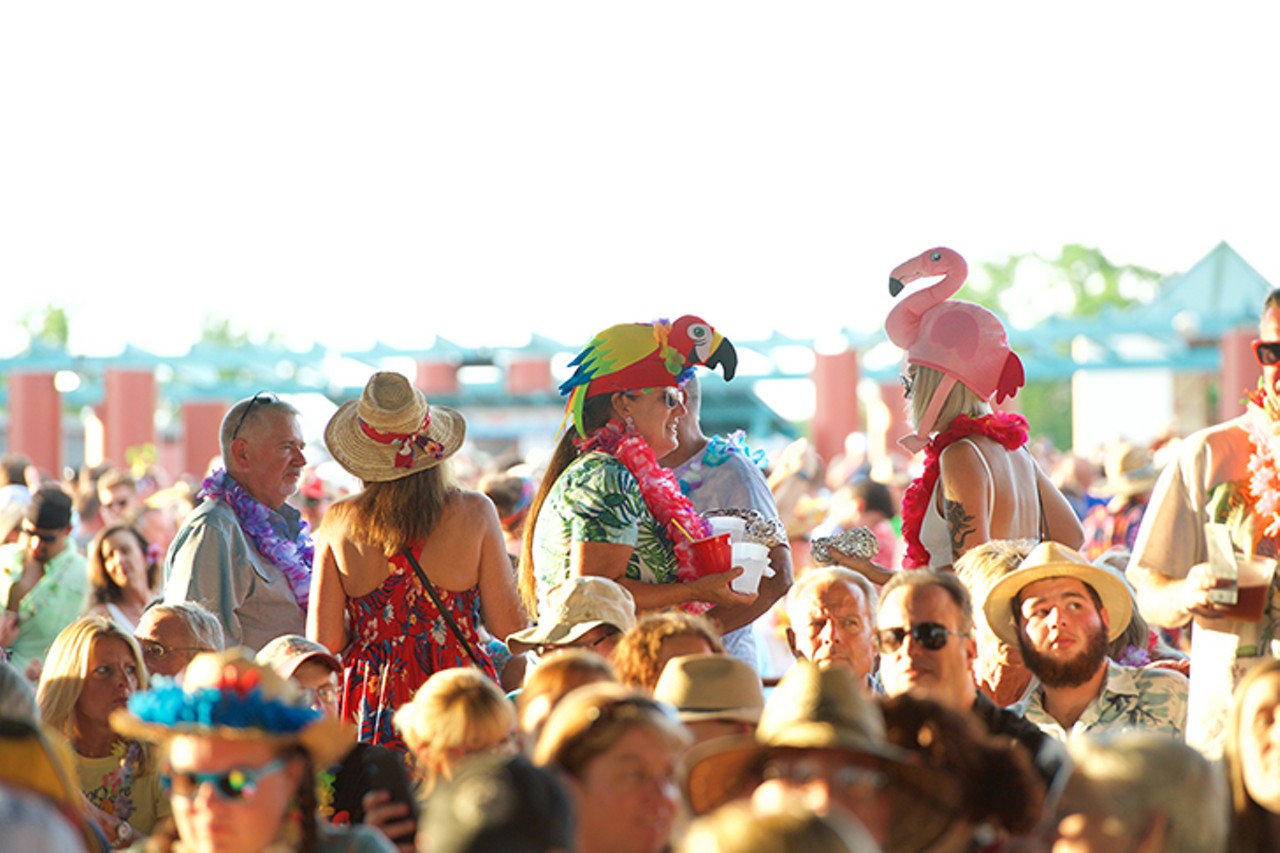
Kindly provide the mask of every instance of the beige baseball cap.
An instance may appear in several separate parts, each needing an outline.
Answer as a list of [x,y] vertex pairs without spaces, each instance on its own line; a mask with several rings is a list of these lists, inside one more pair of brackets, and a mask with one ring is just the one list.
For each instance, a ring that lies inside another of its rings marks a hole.
[[519,654],[542,645],[564,645],[572,643],[600,625],[610,625],[624,633],[635,624],[635,602],[629,591],[614,581],[601,577],[571,577],[550,588],[540,609],[538,624],[510,635],[505,640],[512,654]]

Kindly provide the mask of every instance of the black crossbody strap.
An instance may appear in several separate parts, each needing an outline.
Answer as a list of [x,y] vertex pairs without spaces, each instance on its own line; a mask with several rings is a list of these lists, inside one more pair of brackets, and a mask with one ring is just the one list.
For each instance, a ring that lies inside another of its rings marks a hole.
[[410,550],[407,548],[402,551],[439,612],[452,632],[462,645],[463,648],[476,667],[481,669],[485,668],[472,646],[463,633],[450,612],[443,603],[437,591]]

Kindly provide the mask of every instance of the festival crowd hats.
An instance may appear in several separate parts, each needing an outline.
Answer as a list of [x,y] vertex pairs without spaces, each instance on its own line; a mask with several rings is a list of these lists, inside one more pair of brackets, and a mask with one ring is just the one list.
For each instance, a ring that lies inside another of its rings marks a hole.
[[339,659],[321,644],[296,634],[281,635],[271,641],[258,652],[255,658],[256,663],[270,668],[285,680],[291,679],[301,665],[311,659],[323,663],[334,672],[342,672],[343,667]]
[[126,736],[159,743],[181,734],[232,739],[262,740],[303,746],[318,767],[328,766],[343,756],[355,742],[353,732],[343,723],[311,708],[296,685],[281,678],[274,670],[254,662],[243,648],[197,655],[190,663],[181,686],[171,679],[156,676],[151,689],[131,696],[127,709],[116,710],[111,717],[112,728]]
[[1104,472],[1105,480],[1093,489],[1099,496],[1108,497],[1118,496],[1127,498],[1146,492],[1153,488],[1160,472],[1155,466],[1152,454],[1148,448],[1133,445],[1127,442],[1118,442],[1109,449],[1104,462]]
[[1009,345],[1006,331],[1001,321],[991,311],[972,303],[950,299],[965,283],[968,265],[958,253],[950,249],[939,247],[925,252],[892,270],[889,288],[895,298],[907,284],[920,278],[942,276],[941,280],[907,296],[892,309],[885,322],[886,334],[894,344],[907,351],[907,362],[936,369],[948,378],[939,387],[912,442],[904,445],[910,449],[933,430],[936,417],[955,382],[959,381],[984,400],[1000,402],[1016,394],[1025,381],[1022,363]]
[[615,324],[599,333],[569,364],[577,371],[559,387],[561,394],[567,396],[566,416],[571,416],[578,433],[585,436],[582,415],[585,399],[603,394],[680,385],[695,365],[722,367],[726,381],[734,378],[737,362],[736,351],[730,341],[699,317],[685,314],[673,322],[659,320],[652,323]]
[[1052,540],[1040,543],[1030,552],[1017,569],[997,581],[988,593],[984,605],[984,613],[993,632],[1007,644],[1017,649],[1019,632],[1014,612],[1015,603],[1022,590],[1031,583],[1048,578],[1066,577],[1077,579],[1091,587],[1098,595],[1109,619],[1108,642],[1116,639],[1127,627],[1132,615],[1132,597],[1125,581],[1111,570],[1091,563],[1074,550]]
[[616,582],[601,576],[570,577],[550,588],[540,610],[537,624],[508,636],[505,643],[513,654],[519,654],[543,645],[569,645],[600,625],[609,625],[624,633],[636,623],[634,599],[629,591]]
[[383,482],[396,480],[437,465],[454,454],[462,446],[467,426],[461,412],[442,406],[428,406],[427,398],[404,377],[396,373],[378,372],[370,378],[359,400],[344,403],[330,420],[325,430],[325,444],[335,460],[348,472],[366,482]]
[[696,654],[672,658],[665,665],[653,691],[654,698],[674,706],[680,719],[684,723],[713,720],[735,721],[758,724],[765,703],[759,674],[748,664],[729,655],[719,654]]
[[890,805],[892,830],[885,851],[921,850],[938,838],[960,814],[962,795],[960,784],[950,773],[922,764],[919,757],[886,742],[882,715],[878,707],[860,692],[853,675],[844,667],[820,668],[808,661],[798,661],[781,680],[766,704],[754,737],[730,735],[695,746],[686,757],[685,793],[694,813],[700,815],[749,792],[751,782],[771,756],[806,750],[843,752],[849,764],[871,768],[884,774]]

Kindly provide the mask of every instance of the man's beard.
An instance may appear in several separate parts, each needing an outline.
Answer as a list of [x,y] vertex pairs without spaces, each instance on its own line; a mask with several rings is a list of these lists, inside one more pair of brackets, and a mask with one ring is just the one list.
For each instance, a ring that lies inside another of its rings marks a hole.
[[1088,638],[1086,646],[1072,658],[1064,661],[1057,660],[1041,653],[1032,646],[1023,634],[1019,633],[1019,643],[1024,663],[1043,684],[1051,688],[1074,687],[1085,683],[1097,673],[1107,655],[1107,642],[1104,629],[1099,628]]

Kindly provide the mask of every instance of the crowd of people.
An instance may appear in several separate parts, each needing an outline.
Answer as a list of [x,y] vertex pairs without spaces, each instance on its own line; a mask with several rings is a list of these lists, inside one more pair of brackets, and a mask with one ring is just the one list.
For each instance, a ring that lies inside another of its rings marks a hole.
[[1022,369],[995,314],[952,298],[966,277],[960,255],[935,248],[893,270],[893,292],[929,277],[896,305],[885,327],[905,353],[904,400],[914,429],[897,457],[874,458],[852,437],[842,457],[823,461],[805,439],[765,455],[738,434],[706,435],[701,423],[701,384],[734,379],[734,345],[701,317],[617,325],[597,333],[570,366],[564,427],[548,460],[499,463],[467,448],[465,414],[431,402],[402,375],[380,371],[327,422],[323,452],[357,484],[344,492],[323,481],[294,406],[267,391],[233,404],[220,425],[220,455],[201,482],[182,485],[108,466],[68,481],[42,476],[17,454],[0,462],[0,814],[6,837],[26,850],[851,851],[1093,850],[1280,850],[1280,677],[1271,594],[1280,532],[1280,290],[1265,303],[1256,353],[1263,374],[1245,415],[1162,449],[1117,440],[1090,485],[1061,477],[1080,460],[1047,458],[1023,416],[995,407],[1023,385]]

